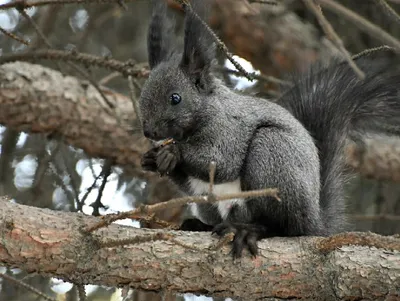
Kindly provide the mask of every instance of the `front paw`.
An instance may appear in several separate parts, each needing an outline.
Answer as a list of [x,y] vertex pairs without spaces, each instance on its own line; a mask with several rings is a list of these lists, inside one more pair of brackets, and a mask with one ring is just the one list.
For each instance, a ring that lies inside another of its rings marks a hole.
[[257,241],[261,239],[266,236],[266,230],[264,226],[258,225],[226,222],[226,221],[215,226],[211,233],[216,234],[221,237],[229,233],[234,233],[234,238],[232,242],[232,246],[231,253],[234,259],[242,257],[242,251],[246,246],[253,257],[258,256],[258,250]]
[[169,173],[173,171],[180,160],[180,152],[176,144],[169,144],[160,148],[160,149],[157,154],[156,163],[158,172],[162,175],[168,174]]
[[143,169],[143,170],[155,172],[157,171],[157,165],[156,161],[158,152],[159,151],[159,147],[157,147],[151,149],[142,156],[141,161],[141,165]]

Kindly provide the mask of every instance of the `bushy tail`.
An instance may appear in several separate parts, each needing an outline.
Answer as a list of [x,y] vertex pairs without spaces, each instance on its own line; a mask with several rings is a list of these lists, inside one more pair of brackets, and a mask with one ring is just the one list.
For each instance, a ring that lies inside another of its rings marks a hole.
[[387,53],[380,52],[360,57],[356,60],[356,64],[365,72],[366,76],[364,80],[360,80],[346,62],[336,62],[329,67],[313,66],[307,73],[302,75],[294,82],[295,86],[288,91],[286,91],[278,102],[290,111],[306,128],[314,138],[319,151],[321,180],[320,204],[329,232],[333,233],[341,230],[344,207],[344,181],[343,177],[344,165],[344,143],[351,130],[361,131],[396,127],[400,128],[400,72],[399,55],[391,52],[389,58]]

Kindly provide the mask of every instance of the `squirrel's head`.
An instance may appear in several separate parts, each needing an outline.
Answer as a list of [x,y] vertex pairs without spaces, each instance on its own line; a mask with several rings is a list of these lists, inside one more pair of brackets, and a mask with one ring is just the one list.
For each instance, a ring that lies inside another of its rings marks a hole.
[[172,138],[177,141],[185,139],[202,124],[201,117],[207,97],[213,92],[213,78],[210,72],[210,68],[214,57],[214,47],[209,38],[208,33],[204,30],[204,26],[191,8],[185,7],[185,30],[183,51],[177,51],[171,44],[171,38],[166,32],[166,5],[164,0],[154,0],[153,5],[153,13],[148,34],[148,51],[149,63],[151,71],[148,79],[143,87],[139,102],[140,117],[144,135],[151,140],[162,140],[168,138]]

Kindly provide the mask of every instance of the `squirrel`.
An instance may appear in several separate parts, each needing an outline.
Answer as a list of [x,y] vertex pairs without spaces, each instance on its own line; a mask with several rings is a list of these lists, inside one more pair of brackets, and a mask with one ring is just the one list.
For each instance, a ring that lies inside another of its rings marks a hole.
[[356,63],[365,73],[365,79],[360,79],[345,61],[337,59],[328,66],[316,63],[306,72],[291,78],[293,86],[285,90],[277,102],[242,94],[229,88],[211,72],[215,59],[215,47],[210,35],[196,12],[196,1],[191,1],[191,6],[183,5],[185,13],[185,27],[183,50],[176,49],[167,30],[166,1],[153,0],[153,8],[148,33],[148,54],[150,73],[143,87],[139,101],[139,114],[144,136],[154,142],[172,138],[175,143],[155,146],[142,156],[142,169],[166,175],[187,195],[207,195],[209,187],[209,165],[212,160],[216,163],[216,167],[213,191],[215,195],[268,188],[278,188],[280,201],[270,196],[188,205],[189,215],[179,228],[186,231],[209,231],[220,236],[230,232],[234,233],[231,252],[234,258],[241,257],[245,247],[255,257],[258,253],[257,240],[275,236],[327,236],[346,230],[344,191],[345,180],[344,147],[350,132],[364,133],[366,129],[373,130],[373,125],[398,124],[400,113],[400,67],[384,57],[361,56],[356,59]]

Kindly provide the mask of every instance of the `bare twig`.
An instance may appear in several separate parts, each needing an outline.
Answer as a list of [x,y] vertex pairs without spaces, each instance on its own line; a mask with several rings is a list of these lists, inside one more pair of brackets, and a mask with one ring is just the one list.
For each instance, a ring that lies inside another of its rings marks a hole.
[[138,124],[141,125],[141,120],[140,111],[139,107],[138,100],[135,94],[135,83],[134,79],[130,74],[128,77],[128,82],[129,86],[130,96],[136,117],[138,121]]
[[[53,160],[59,151],[60,151],[61,143],[56,142],[56,146],[54,150],[52,150],[50,154],[46,151],[46,145],[43,145],[42,155],[38,157],[38,163],[39,163],[35,172],[33,184],[32,183],[31,189],[32,191],[37,192],[40,188],[43,182],[46,172],[49,168],[50,164]],[[35,193],[33,203],[34,203],[36,199],[36,198],[40,196],[36,193]]]
[[[67,153],[66,146],[62,144],[61,151],[61,156],[67,173],[70,180],[70,185],[74,194],[72,198],[73,200],[74,198],[78,205],[79,201],[79,189],[78,185],[75,180],[75,177],[73,176],[74,172],[72,169],[73,169],[74,164],[70,158],[71,157],[69,153]],[[59,164],[53,163],[57,170],[58,165]],[[73,208],[76,206],[72,206]]]
[[266,196],[273,196],[277,201],[281,201],[278,195],[278,189],[267,189],[241,192],[216,196],[213,193],[213,187],[215,178],[216,162],[212,161],[211,160],[209,168],[209,177],[210,183],[208,195],[198,196],[189,196],[180,198],[176,198],[168,201],[151,205],[143,205],[136,209],[130,211],[117,214],[102,216],[103,220],[92,226],[87,227],[86,232],[92,232],[98,229],[106,226],[117,220],[129,218],[133,219],[143,214],[149,215],[149,213],[170,208],[184,205],[188,203],[213,203],[219,201],[240,198],[244,198]]
[[315,4],[312,0],[303,0],[308,9],[312,11],[329,40],[333,42],[336,46],[343,54],[350,66],[361,80],[365,78],[365,73],[361,70],[358,67],[352,59],[349,53],[345,47],[342,40],[337,34],[329,22],[325,17],[320,6]]
[[32,292],[38,296],[46,300],[51,301],[57,301],[44,293],[38,290],[30,285],[27,284],[6,274],[0,274],[0,278],[2,278],[6,280],[24,288]]
[[97,183],[98,179],[104,174],[101,172],[96,176],[92,184],[87,190],[85,194],[82,198],[77,204],[77,209],[78,211],[82,211],[83,206],[88,196],[93,189],[97,186]]
[[108,159],[104,163],[103,168],[101,173],[103,176],[103,180],[99,188],[98,194],[96,199],[94,203],[90,205],[93,207],[93,211],[92,215],[94,216],[98,216],[100,215],[99,210],[100,208],[104,208],[106,207],[102,204],[101,200],[103,193],[104,190],[107,183],[108,178],[111,173],[112,161]]
[[382,51],[397,51],[397,50],[393,48],[386,45],[382,45],[384,46],[374,47],[376,48],[370,48],[363,51],[352,56],[352,59],[355,60],[361,57],[370,55],[370,54]]
[[380,6],[381,6],[384,11],[385,12],[386,12],[388,16],[392,18],[398,23],[400,23],[400,15],[384,0],[376,0],[379,5]]
[[113,72],[109,74],[101,79],[99,82],[100,85],[104,85],[106,84],[113,79],[121,75],[120,74],[119,72]]
[[340,16],[347,19],[355,24],[359,29],[364,31],[372,37],[381,41],[384,43],[389,45],[395,48],[400,50],[400,41],[382,29],[356,13],[340,4],[334,1],[330,0],[318,0],[319,3],[324,7],[334,12]]
[[84,285],[80,284],[76,284],[78,292],[79,301],[85,301],[86,299],[86,293]]
[[274,0],[249,0],[250,3],[258,3],[270,5],[278,5],[278,3]]
[[173,0],[175,1],[179,4],[180,4],[182,8],[185,13],[191,13],[204,27],[214,40],[218,48],[222,50],[230,61],[238,71],[242,73],[244,77],[246,77],[249,81],[253,81],[254,77],[254,73],[250,73],[245,70],[233,57],[233,55],[226,46],[223,42],[214,32],[208,25],[192,8],[190,4],[187,0]]
[[[292,86],[293,84],[287,81],[271,76],[260,74],[253,73],[253,78],[260,81],[268,83],[272,83],[281,85],[286,86]],[[244,75],[240,72],[239,71],[226,68],[222,67],[224,68],[218,68],[219,70],[228,74],[233,74],[231,75],[239,76],[243,77]]]
[[50,163],[50,168],[52,171],[56,176],[54,177],[56,184],[60,186],[63,190],[67,196],[68,200],[70,201],[71,207],[73,210],[77,209],[77,208],[74,203],[74,199],[77,204],[79,203],[79,192],[74,184],[72,179],[73,179],[72,175],[68,170],[69,170],[69,166],[65,165],[66,169],[67,169],[67,174],[70,178],[72,190],[73,190],[74,194],[73,194],[64,182],[62,178],[62,177],[64,170],[58,163],[57,161],[53,161],[51,165]]
[[177,230],[179,227],[179,226],[160,219],[155,216],[155,214],[150,214],[152,215],[140,216],[136,216],[135,219],[142,223],[144,222],[149,225],[153,225],[155,224],[162,227],[163,228],[165,228],[173,230]]
[[[67,64],[75,70],[90,82],[92,85],[99,93],[109,108],[113,108],[115,106],[111,103],[110,103],[108,99],[95,81],[83,70],[78,66],[77,66],[71,62],[67,62]],[[26,13],[24,9],[17,8],[22,16],[27,19],[33,27],[38,35],[49,48],[53,48],[50,42],[40,28],[32,18]]]
[[[113,3],[117,3],[120,1],[116,0],[14,0],[14,1],[0,5],[0,10],[10,9],[15,8],[20,8],[24,9],[34,7],[49,5],[55,5],[78,4],[100,4]],[[137,0],[135,0],[124,0],[124,2],[133,2]]]
[[21,15],[30,23],[38,35],[47,46],[51,48],[51,46],[50,42],[46,37],[34,20],[25,12],[25,10],[18,7],[18,10]]
[[213,189],[215,178],[216,167],[216,163],[217,162],[214,161],[210,162],[209,173],[209,181],[210,179],[209,186],[209,195],[212,195],[213,193]]
[[5,30],[4,28],[0,27],[0,32],[1,32],[5,35],[17,41],[26,45],[29,45],[29,42],[20,37],[19,37],[16,35],[12,33]]
[[[136,209],[118,214],[111,214],[101,217],[102,220],[94,225],[86,227],[86,232],[92,232],[100,228],[105,227],[117,220],[129,218],[134,218],[135,214],[136,215],[146,214],[154,212],[184,205],[191,202],[194,203],[206,203],[212,201],[208,196],[188,196],[186,197],[176,198],[166,202],[159,203],[152,205],[144,205]],[[278,201],[280,201],[278,194],[278,189],[274,188],[269,189],[255,190],[249,191],[245,191],[238,193],[233,193],[221,195],[215,197],[215,201],[229,200],[231,199],[244,198],[242,199],[253,197],[270,196],[274,197]]]
[[120,72],[124,76],[126,77],[130,75],[134,77],[147,77],[149,73],[144,64],[141,66],[136,66],[129,61],[123,62],[113,59],[87,54],[77,52],[48,49],[49,50],[40,50],[29,52],[25,52],[6,54],[0,56],[0,64],[17,61],[34,61],[40,59],[72,61],[88,65],[101,67]]
[[356,214],[354,215],[350,215],[349,218],[359,221],[377,221],[381,220],[394,221],[400,221],[400,215],[391,215],[387,214],[373,215],[360,215]]

